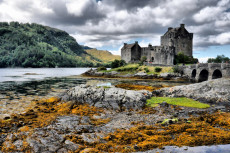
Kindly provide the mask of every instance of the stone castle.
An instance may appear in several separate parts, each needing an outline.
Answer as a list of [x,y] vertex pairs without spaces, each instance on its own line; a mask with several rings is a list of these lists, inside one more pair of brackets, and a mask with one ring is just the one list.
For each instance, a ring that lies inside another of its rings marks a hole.
[[124,45],[121,50],[121,59],[126,61],[128,63],[136,63],[140,61],[142,56],[146,56],[147,58],[146,63],[150,64],[151,65],[173,65],[175,55],[176,55],[180,52],[181,52],[188,56],[192,56],[193,54],[193,33],[189,33],[186,29],[184,24],[181,24],[180,27],[175,28],[169,27],[167,32],[162,36],[161,37],[161,46],[154,46],[150,45],[147,47],[140,47],[137,41],[136,42],[132,44],[128,44],[124,43]]

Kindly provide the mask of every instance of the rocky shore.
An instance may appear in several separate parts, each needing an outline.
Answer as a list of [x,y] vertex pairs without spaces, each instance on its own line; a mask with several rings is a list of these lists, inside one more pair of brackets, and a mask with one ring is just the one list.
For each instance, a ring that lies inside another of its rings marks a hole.
[[189,79],[185,76],[180,75],[182,74],[176,73],[162,73],[158,75],[156,74],[148,74],[144,72],[130,73],[124,74],[120,72],[115,71],[109,72],[105,72],[97,71],[97,69],[91,69],[86,72],[82,74],[83,76],[90,77],[95,77],[112,78],[125,78],[142,79],[155,79],[172,80],[187,80]]
[[186,97],[194,99],[200,101],[211,103],[229,103],[230,101],[230,79],[228,78],[223,78],[219,79],[207,81],[206,81],[199,83],[194,83],[196,84],[178,86],[167,88],[160,89],[153,92],[156,96],[160,96],[179,97]]
[[[202,109],[172,105],[164,102],[155,107],[150,107],[146,106],[146,100],[154,95],[169,96],[183,96],[198,99],[203,96],[203,100],[207,100],[207,102],[213,102],[217,96],[220,103],[229,101],[229,79],[220,79],[207,82],[170,88],[165,88],[151,92],[144,90],[137,91],[124,89],[113,87],[101,87],[89,85],[79,85],[64,92],[57,97],[46,99],[33,101],[31,106],[21,113],[12,115],[0,120],[0,148],[2,152],[33,152],[37,153],[44,152],[49,153],[82,152],[139,152],[151,150],[155,148],[164,148],[164,146],[195,146],[219,144],[230,144],[230,115],[229,110],[225,107],[220,105],[211,107],[206,109]],[[218,97],[223,95],[222,99]]]
[[121,111],[126,109],[131,110],[136,110],[141,109],[145,106],[146,102],[146,100],[150,98],[152,95],[152,93],[148,91],[144,90],[138,91],[127,90],[113,87],[101,87],[86,85],[81,85],[67,91],[63,96],[62,94],[62,100],[75,102],[73,103],[78,104],[88,104],[91,106],[108,109],[117,110]]

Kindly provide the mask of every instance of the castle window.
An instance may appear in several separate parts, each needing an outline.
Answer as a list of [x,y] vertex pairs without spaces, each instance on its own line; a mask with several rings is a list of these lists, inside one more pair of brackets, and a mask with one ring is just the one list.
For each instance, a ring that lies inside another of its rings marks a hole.
[[152,63],[154,61],[154,57],[152,57],[151,59]]

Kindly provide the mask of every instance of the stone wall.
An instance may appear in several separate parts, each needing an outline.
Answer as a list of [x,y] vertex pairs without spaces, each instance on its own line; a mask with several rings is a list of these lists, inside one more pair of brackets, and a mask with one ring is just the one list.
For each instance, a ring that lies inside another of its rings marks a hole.
[[179,52],[183,52],[184,54],[188,56],[192,56],[193,44],[193,33],[190,33],[185,29],[184,24],[181,24],[181,26],[177,28],[173,28],[169,27],[167,32],[162,36],[161,37],[161,46],[171,46],[175,47],[175,53],[178,54]]
[[124,44],[123,48],[121,50],[121,59],[126,61],[126,63],[136,63],[140,61],[141,55],[141,48],[138,44],[138,42],[133,43],[135,44]]
[[126,61],[126,63],[130,62],[131,60],[131,49],[125,48],[127,49],[122,49],[121,52],[121,59],[125,61]]
[[174,48],[172,47],[157,46],[153,46],[149,45],[148,47],[143,47],[141,52],[141,56],[146,56],[147,58],[147,63],[163,65],[173,65],[174,57]]
[[141,57],[141,48],[138,44],[138,42],[135,42],[135,45],[132,47],[131,52],[131,61],[132,63],[139,62]]

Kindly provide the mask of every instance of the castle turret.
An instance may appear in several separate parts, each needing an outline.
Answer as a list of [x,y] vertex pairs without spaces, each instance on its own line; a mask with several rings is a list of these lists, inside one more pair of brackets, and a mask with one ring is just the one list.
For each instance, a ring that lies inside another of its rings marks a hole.
[[180,24],[180,28],[185,28],[185,24]]

